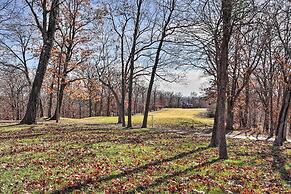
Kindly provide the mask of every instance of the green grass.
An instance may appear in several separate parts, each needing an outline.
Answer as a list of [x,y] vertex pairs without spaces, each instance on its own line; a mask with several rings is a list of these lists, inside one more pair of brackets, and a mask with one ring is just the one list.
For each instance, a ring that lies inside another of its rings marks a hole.
[[[9,127],[0,128],[0,193],[50,193],[54,191],[64,192],[105,193],[120,193],[124,192],[143,193],[195,193],[199,192],[214,193],[290,193],[290,182],[286,179],[286,175],[290,174],[290,166],[291,160],[290,143],[280,149],[272,147],[271,142],[233,139],[228,140],[229,159],[222,161],[216,159],[218,152],[216,148],[207,148],[210,138],[198,136],[193,133],[177,133],[166,128],[142,129],[125,129],[117,125],[90,125],[100,123],[100,118],[77,119],[65,119],[59,124],[48,123],[29,127],[25,126]],[[193,126],[199,119],[204,124],[209,124],[213,121],[202,116],[204,110],[165,109],[154,114],[160,126],[167,126],[174,128],[178,126],[181,120],[189,122],[186,126]]]
[[[192,109],[170,108],[166,108],[159,111],[149,113],[148,125],[150,126],[154,125],[155,126],[169,126],[169,125],[197,127],[208,125],[208,126],[213,124],[213,119],[205,117],[206,109]],[[102,124],[111,124],[117,122],[117,117],[107,117],[104,116],[100,117],[93,117],[80,119],[62,118],[61,121],[65,123],[79,123]],[[139,125],[142,123],[143,115],[133,115],[133,125]]]

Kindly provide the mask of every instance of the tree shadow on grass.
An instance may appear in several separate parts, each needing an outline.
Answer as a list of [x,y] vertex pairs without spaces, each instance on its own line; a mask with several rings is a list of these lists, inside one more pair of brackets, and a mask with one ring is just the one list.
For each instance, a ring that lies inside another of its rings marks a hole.
[[281,151],[280,147],[276,146],[273,146],[272,149],[273,164],[271,165],[280,173],[281,179],[283,179],[289,185],[287,186],[291,186],[291,178],[290,174],[284,166],[285,166],[286,160],[282,155],[282,151]]
[[[208,147],[200,147],[195,149],[188,152],[183,152],[174,156],[164,159],[151,162],[147,164],[130,169],[125,171],[118,174],[101,177],[100,177],[95,181],[91,179],[83,180],[85,181],[75,183],[73,186],[67,186],[60,190],[53,191],[52,193],[55,194],[65,193],[69,193],[77,189],[81,189],[84,188],[90,184],[95,183],[93,182],[105,182],[109,181],[113,179],[121,178],[132,174],[141,172],[149,168],[150,167],[160,165],[164,163],[169,162],[183,158],[198,152],[200,152],[208,149]],[[193,169],[207,165],[209,162],[207,163],[205,163],[192,167]],[[181,173],[186,173],[182,171]],[[190,167],[189,170],[187,171],[190,171]],[[210,162],[210,163],[214,163],[212,162]],[[178,176],[178,175],[179,174],[175,175]]]
[[186,174],[196,169],[202,168],[212,164],[220,160],[218,159],[214,159],[210,161],[207,161],[203,163],[193,166],[190,167],[182,171],[174,172],[176,173],[171,174],[158,178],[151,183],[151,184],[143,186],[140,186],[133,189],[132,190],[131,192],[137,191],[137,192],[149,190],[147,189],[158,186],[166,182],[167,182],[167,180]]

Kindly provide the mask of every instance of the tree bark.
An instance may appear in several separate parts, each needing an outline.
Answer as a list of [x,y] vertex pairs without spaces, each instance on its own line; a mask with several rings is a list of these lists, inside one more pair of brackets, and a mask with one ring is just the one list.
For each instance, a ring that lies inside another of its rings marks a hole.
[[250,128],[249,115],[249,109],[250,93],[250,82],[248,78],[245,89],[245,103],[243,116],[243,120],[242,125],[243,123],[243,128],[247,129]]
[[109,116],[110,116],[110,109],[111,99],[111,95],[110,90],[107,97],[107,102],[106,115]]
[[234,104],[233,99],[229,99],[227,103],[227,112],[226,127],[226,132],[230,132],[233,131],[234,127],[233,129],[234,121]]
[[[37,104],[39,100],[40,93],[43,81],[46,71],[48,63],[50,58],[52,47],[53,47],[54,37],[56,29],[56,23],[58,15],[59,7],[59,0],[53,0],[52,2],[51,9],[49,13],[48,29],[45,29],[45,26],[39,26],[39,28],[42,34],[43,40],[43,44],[36,73],[32,86],[30,93],[26,111],[25,115],[20,124],[35,124],[36,122],[37,110]],[[34,11],[33,8],[31,4],[29,4],[31,11],[35,12]],[[43,10],[43,13],[46,14],[47,10]],[[44,23],[46,22],[48,21],[44,21]],[[36,18],[35,19],[38,21]]]
[[134,73],[134,69],[135,55],[136,45],[138,34],[141,12],[141,8],[143,0],[138,0],[137,5],[137,12],[136,16],[134,29],[133,40],[132,46],[130,54],[130,65],[129,70],[130,70],[129,74],[128,93],[128,119],[127,128],[132,128],[132,101],[133,85]]
[[64,92],[66,85],[65,80],[63,77],[60,84],[60,89],[57,96],[57,104],[54,115],[52,115],[54,116],[49,119],[51,120],[57,120],[57,122],[60,118],[61,109],[63,100]]
[[48,118],[51,118],[52,114],[52,108],[53,94],[52,90],[53,90],[54,85],[53,80],[50,86],[50,90],[51,90],[49,95],[48,108],[48,116],[47,114]]
[[228,66],[229,43],[231,35],[231,18],[232,4],[231,0],[222,0],[222,17],[223,27],[221,47],[220,57],[217,75],[218,86],[217,109],[217,129],[219,137],[219,158],[222,159],[227,159],[228,157],[226,144],[225,127],[225,122],[226,96],[227,88],[228,76],[227,72]]
[[291,91],[290,86],[287,86],[286,91],[285,89],[282,101],[282,104],[279,116],[277,130],[277,134],[274,143],[275,146],[282,146],[284,141],[284,130],[286,130],[286,126],[288,118],[288,111],[290,106],[291,96]]
[[214,119],[214,122],[212,132],[211,140],[209,146],[210,147],[217,147],[219,144],[219,138],[217,134],[217,111],[218,113],[217,109],[217,105],[216,107]]

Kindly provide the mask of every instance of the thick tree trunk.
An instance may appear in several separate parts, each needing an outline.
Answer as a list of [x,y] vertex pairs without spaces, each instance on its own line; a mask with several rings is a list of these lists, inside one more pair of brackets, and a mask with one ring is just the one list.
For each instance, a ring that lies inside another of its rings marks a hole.
[[20,124],[34,124],[36,123],[37,109],[37,105],[39,101],[39,98],[42,85],[44,77],[47,67],[50,56],[51,51],[53,44],[53,37],[51,40],[47,41],[43,47],[41,52],[38,66],[35,77],[33,82],[31,91],[30,93],[26,111],[25,115]]
[[[44,21],[42,22],[48,24],[48,29],[45,28],[45,26],[38,26],[42,34],[43,40],[43,47],[42,47],[38,65],[34,80],[32,86],[30,93],[26,111],[24,117],[20,123],[23,124],[35,124],[36,122],[37,110],[37,104],[39,100],[40,93],[43,81],[46,71],[48,63],[50,58],[52,47],[53,47],[54,37],[56,29],[56,23],[58,15],[59,7],[59,0],[53,0],[52,3],[51,7],[51,11],[49,13],[49,17],[48,21]],[[33,5],[29,4],[31,10],[33,10]],[[44,9],[43,11],[44,14],[48,14]]]
[[217,128],[219,139],[219,158],[222,159],[227,159],[228,157],[226,144],[225,127],[225,123],[226,97],[228,77],[227,71],[228,67],[228,58],[229,50],[228,52],[230,38],[231,36],[231,21],[232,1],[230,0],[222,0],[222,11],[223,31],[221,47],[220,58],[219,66],[216,68],[218,69],[217,76],[218,85],[217,110]]
[[285,90],[283,95],[282,104],[279,116],[277,130],[277,134],[274,143],[275,146],[282,146],[284,141],[284,130],[286,130],[286,126],[288,118],[288,112],[291,100],[291,90],[289,85],[289,87],[287,86],[286,90]]

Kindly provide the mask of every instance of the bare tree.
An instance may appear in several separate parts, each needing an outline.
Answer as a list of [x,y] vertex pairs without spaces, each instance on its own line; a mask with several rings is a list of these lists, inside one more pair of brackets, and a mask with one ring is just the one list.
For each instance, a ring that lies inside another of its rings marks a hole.
[[[57,20],[59,9],[59,0],[52,0],[48,9],[48,2],[46,0],[41,2],[41,9],[42,13],[38,14],[35,1],[30,1],[26,0],[26,2],[29,7],[34,18],[36,24],[42,36],[43,44],[42,49],[41,47],[41,52],[37,69],[30,94],[25,115],[20,124],[32,124],[36,123],[37,105],[38,99],[39,101],[40,92],[45,74],[50,57],[51,52],[53,45],[56,28]],[[40,15],[42,15],[42,20],[40,16]]]
[[174,31],[169,27],[171,23],[172,18],[176,5],[176,0],[173,0],[169,2],[168,1],[164,1],[165,4],[164,4],[160,6],[164,6],[164,17],[163,15],[164,20],[161,27],[162,28],[160,38],[159,36],[158,46],[156,52],[154,63],[152,70],[149,84],[148,88],[146,101],[145,105],[144,116],[142,125],[142,129],[147,127],[148,116],[150,105],[151,95],[157,70],[159,63],[160,59],[160,55],[162,51],[163,44],[166,37]]

